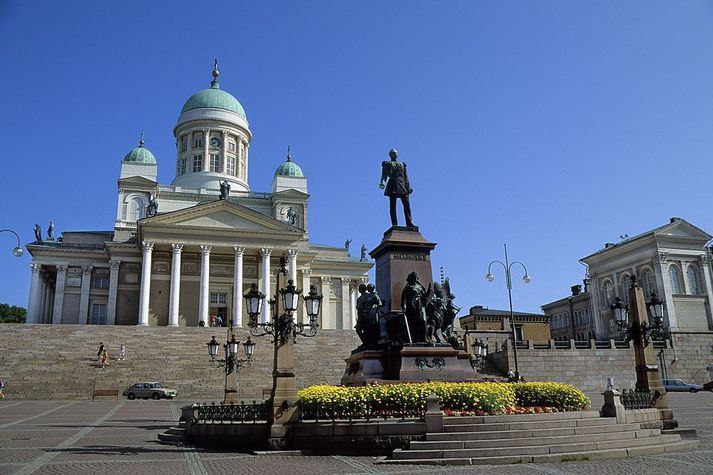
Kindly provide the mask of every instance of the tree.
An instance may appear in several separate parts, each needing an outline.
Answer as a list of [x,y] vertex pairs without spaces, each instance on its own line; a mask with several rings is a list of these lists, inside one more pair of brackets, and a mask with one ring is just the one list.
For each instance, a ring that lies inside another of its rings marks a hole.
[[25,323],[26,321],[27,310],[25,308],[16,306],[11,306],[6,303],[2,303],[4,304],[0,304],[0,323]]

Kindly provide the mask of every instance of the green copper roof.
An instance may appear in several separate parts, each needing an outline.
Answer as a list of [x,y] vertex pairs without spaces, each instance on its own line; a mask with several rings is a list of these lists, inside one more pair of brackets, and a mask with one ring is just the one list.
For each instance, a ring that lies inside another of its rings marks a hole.
[[287,160],[280,165],[276,170],[274,176],[284,176],[300,178],[304,178],[304,174],[299,166],[291,160],[291,156],[288,154]]
[[220,90],[217,79],[211,82],[211,87],[207,89],[198,92],[190,97],[186,102],[181,110],[181,114],[191,110],[203,108],[215,108],[227,110],[235,113],[247,120],[245,112],[242,106],[234,96],[224,91]]
[[153,154],[147,149],[141,146],[135,148],[125,155],[123,162],[132,162],[141,164],[145,164],[156,165],[156,160]]

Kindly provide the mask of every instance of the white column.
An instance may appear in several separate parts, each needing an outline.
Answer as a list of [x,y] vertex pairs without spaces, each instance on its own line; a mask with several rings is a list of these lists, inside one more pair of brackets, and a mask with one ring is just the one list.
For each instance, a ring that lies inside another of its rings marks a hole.
[[152,268],[152,250],[155,243],[143,241],[142,246],[143,253],[142,264],[142,269],[140,295],[139,306],[139,315],[137,325],[148,325],[148,319],[150,295],[150,288]]
[[29,297],[26,323],[31,324],[39,323],[39,319],[41,303],[40,286],[40,280],[41,264],[35,263],[31,263],[31,284]]
[[93,266],[82,266],[82,277],[78,323],[83,324],[89,323],[89,297],[91,277]]
[[211,245],[201,245],[202,255],[201,263],[200,282],[199,311],[199,322],[202,321],[205,325],[209,325],[210,322],[208,317],[209,307],[209,274],[210,254],[212,247]]
[[181,269],[181,256],[183,244],[175,243],[172,246],[172,262],[170,288],[170,296],[169,311],[168,326],[178,326],[180,291]]
[[116,325],[116,311],[118,288],[119,272],[121,261],[119,260],[110,260],[110,270],[109,291],[107,309],[107,325]]
[[209,149],[210,129],[203,129],[204,137],[203,156],[204,154],[203,161],[203,171],[210,171],[210,162]]
[[356,283],[353,283],[350,292],[350,315],[351,317],[350,328],[354,328],[356,326],[357,314],[356,310],[357,288]]
[[335,327],[334,315],[332,315],[331,307],[330,302],[330,293],[331,287],[330,283],[331,279],[330,277],[321,277],[321,293],[323,297],[322,304],[322,323],[321,325],[323,329],[334,329]]
[[226,175],[227,171],[227,162],[228,158],[227,154],[228,146],[228,136],[227,131],[223,130],[222,133],[221,162],[220,160],[220,172]]
[[262,281],[262,293],[265,294],[265,301],[262,308],[262,313],[260,318],[260,322],[263,323],[271,321],[271,315],[270,306],[267,302],[271,297],[271,292],[270,257],[272,252],[272,248],[261,248],[262,262],[262,267],[261,271]]
[[54,324],[58,324],[62,323],[62,318],[65,284],[67,269],[67,265],[57,265],[57,275],[53,308],[52,323]]
[[234,246],[233,248],[235,253],[234,260],[234,272],[232,321],[233,327],[242,328],[242,318],[243,314],[242,309],[243,275],[243,260],[245,249],[244,247]]
[[[705,255],[699,256],[700,268],[700,278],[703,284],[703,290],[706,294],[709,306],[710,310],[713,296],[713,286],[711,280],[711,272],[710,259]],[[708,317],[708,326],[709,330],[713,330],[713,315],[711,315],[709,310]]]
[[[302,272],[302,282],[303,296],[309,294],[311,280],[310,279],[310,274],[311,274],[309,269],[303,269]],[[302,316],[302,322],[306,324],[309,323],[309,318],[303,306],[301,306],[300,309]]]
[[37,318],[36,323],[45,323],[45,314],[46,302],[48,291],[48,285],[46,281],[42,278],[42,272],[40,272],[40,304],[38,310]]
[[288,269],[289,279],[293,281],[294,285],[297,285],[297,260],[298,250],[294,249],[288,249]]
[[656,279],[657,289],[657,296],[665,302],[665,313],[668,317],[668,322],[671,329],[676,331],[678,327],[676,315],[676,310],[673,302],[671,281],[668,274],[668,265],[665,264],[666,258],[660,254],[656,256],[655,255],[653,263],[655,268],[654,273]]
[[351,320],[350,309],[351,309],[349,287],[349,279],[342,276],[341,281],[341,288],[342,300],[341,307],[342,311],[341,326],[342,329],[347,329],[351,328],[350,324]]

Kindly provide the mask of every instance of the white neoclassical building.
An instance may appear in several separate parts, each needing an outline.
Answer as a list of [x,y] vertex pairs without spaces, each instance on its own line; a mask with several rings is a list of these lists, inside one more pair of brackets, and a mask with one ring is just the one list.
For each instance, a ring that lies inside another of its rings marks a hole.
[[680,218],[671,218],[670,222],[634,237],[627,238],[618,243],[607,243],[604,248],[579,260],[589,269],[584,292],[580,293],[579,286],[574,286],[572,296],[542,305],[543,311],[552,317],[551,325],[553,335],[576,339],[609,338],[620,334],[610,308],[618,296],[626,304],[632,276],[636,276],[638,284],[642,287],[647,301],[654,292],[665,304],[664,314],[666,323],[674,334],[690,334],[709,335],[713,330],[713,314],[711,310],[713,295],[713,275],[711,265],[712,249],[708,247],[713,236]]
[[[195,326],[218,315],[240,327],[248,321],[242,296],[254,282],[267,296],[276,293],[276,271],[284,258],[290,278],[305,291],[313,284],[324,297],[320,326],[329,329],[353,328],[355,321],[356,287],[365,280],[372,263],[349,256],[347,248],[313,244],[308,241],[308,194],[306,177],[290,155],[275,171],[271,192],[251,192],[248,180],[249,148],[252,136],[244,109],[235,97],[219,88],[217,66],[210,87],[191,96],[183,107],[173,131],[176,143],[175,178],[169,186],[157,183],[157,160],[141,141],[121,162],[116,217],[113,231],[63,232],[61,238],[26,245],[33,258],[27,323],[178,326]],[[220,183],[226,179],[231,187],[228,199],[220,200]],[[260,318],[269,320],[269,305]]]

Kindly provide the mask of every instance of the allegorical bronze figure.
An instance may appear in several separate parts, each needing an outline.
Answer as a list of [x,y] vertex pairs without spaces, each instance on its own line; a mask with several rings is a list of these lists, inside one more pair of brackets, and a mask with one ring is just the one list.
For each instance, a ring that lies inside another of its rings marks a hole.
[[404,315],[408,337],[411,343],[416,343],[427,342],[426,320],[426,307],[430,299],[431,293],[431,282],[427,289],[418,281],[418,276],[416,272],[411,272],[407,277],[407,284],[403,289],[401,299],[401,304]]
[[396,201],[398,197],[401,200],[404,211],[406,227],[415,227],[412,222],[411,211],[409,197],[413,190],[410,185],[407,174],[406,164],[402,162],[397,162],[398,152],[394,149],[390,149],[389,154],[391,160],[382,162],[382,175],[379,187],[384,190],[384,195],[389,197],[390,205],[390,214],[392,226],[398,226],[396,207]]

